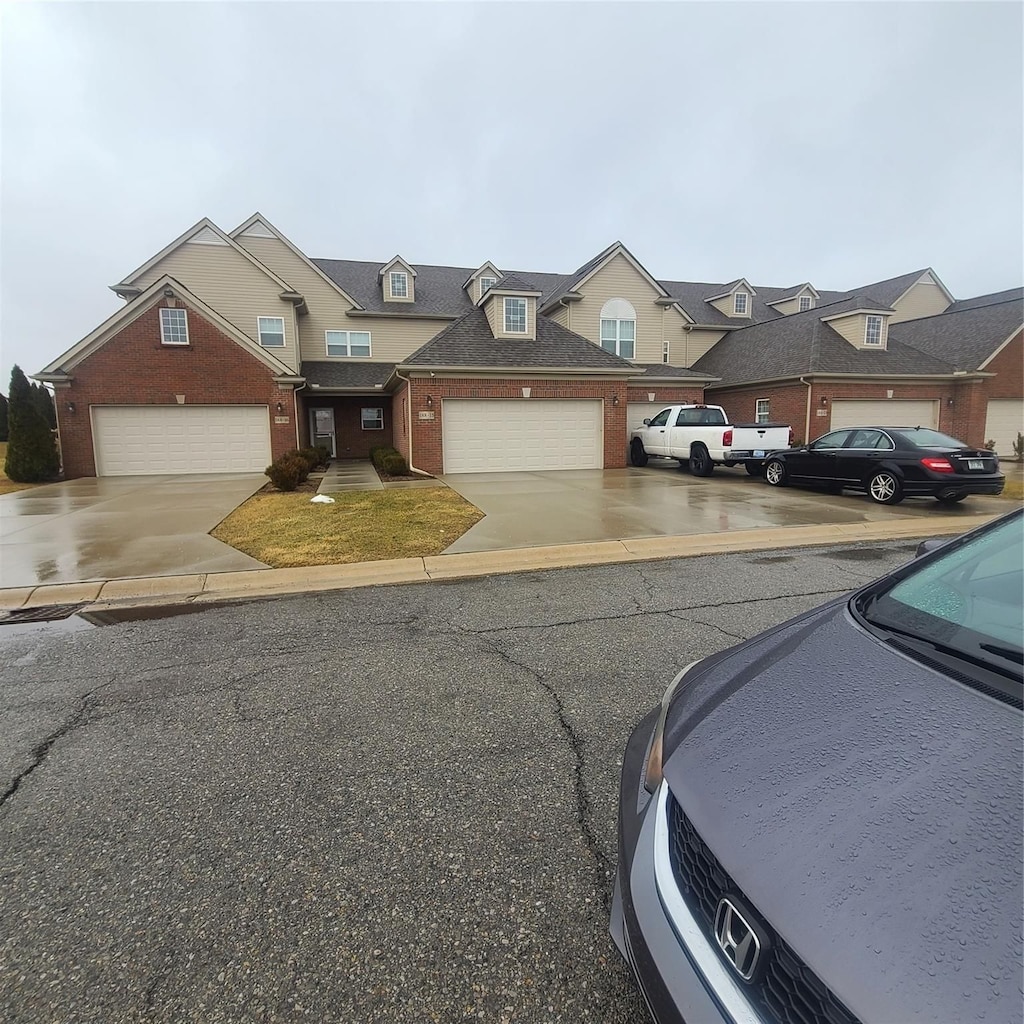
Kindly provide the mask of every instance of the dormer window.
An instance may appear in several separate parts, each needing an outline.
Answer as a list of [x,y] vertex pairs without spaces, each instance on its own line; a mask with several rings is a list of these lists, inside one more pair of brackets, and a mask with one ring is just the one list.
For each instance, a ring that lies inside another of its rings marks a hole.
[[527,301],[523,298],[505,297],[504,302],[504,330],[507,334],[527,332]]
[[396,272],[392,271],[389,276],[390,286],[390,294],[392,298],[408,298],[408,275],[404,272]]
[[866,318],[865,327],[864,346],[880,346],[882,342],[883,317],[875,315],[868,315]]
[[736,292],[734,295],[734,315],[748,315],[748,303],[749,297],[746,292]]
[[801,295],[799,298],[798,308],[800,312],[807,311],[813,307],[813,300],[812,296],[806,295]]
[[496,284],[496,278],[489,276],[483,276],[479,278],[479,297],[481,297],[492,287]]

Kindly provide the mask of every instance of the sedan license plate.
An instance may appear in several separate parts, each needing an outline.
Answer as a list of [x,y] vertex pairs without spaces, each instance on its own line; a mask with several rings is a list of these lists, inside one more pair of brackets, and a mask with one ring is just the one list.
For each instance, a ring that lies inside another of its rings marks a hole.
[[753,454],[755,458],[763,458],[765,455],[765,450],[755,450]]
[[968,470],[984,470],[984,461],[980,459],[969,459],[968,462]]

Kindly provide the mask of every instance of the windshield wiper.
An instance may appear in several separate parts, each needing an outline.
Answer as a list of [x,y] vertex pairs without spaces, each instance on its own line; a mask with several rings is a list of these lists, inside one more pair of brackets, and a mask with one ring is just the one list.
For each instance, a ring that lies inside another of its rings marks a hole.
[[979,643],[979,647],[984,650],[1020,664],[1024,665],[1024,651],[999,645],[986,643]]

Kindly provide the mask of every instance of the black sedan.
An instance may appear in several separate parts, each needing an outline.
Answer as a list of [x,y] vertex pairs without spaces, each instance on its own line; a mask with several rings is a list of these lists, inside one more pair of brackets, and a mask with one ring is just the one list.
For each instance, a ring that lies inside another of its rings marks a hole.
[[960,538],[940,545],[879,581],[681,670],[627,742],[621,769],[618,858],[610,930],[659,1024],[918,1024],[1021,1021],[1022,956],[1022,651],[1024,576],[1024,516],[1017,511]]
[[778,487],[792,483],[824,486],[837,493],[845,489],[865,491],[873,501],[895,505],[908,496],[932,496],[942,503],[953,504],[972,494],[1001,494],[1005,483],[996,455],[991,451],[969,447],[958,440],[929,428],[882,427],[869,426],[835,430],[802,447],[773,452],[765,463],[764,476],[767,484]]

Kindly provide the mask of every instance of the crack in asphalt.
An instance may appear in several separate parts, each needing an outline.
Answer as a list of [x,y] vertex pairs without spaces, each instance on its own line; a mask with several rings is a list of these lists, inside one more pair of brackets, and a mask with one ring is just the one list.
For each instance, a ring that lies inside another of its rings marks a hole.
[[729,637],[738,641],[744,641],[750,638],[747,636],[732,632],[717,624],[698,619],[691,615],[686,617],[679,614],[668,613],[674,618],[680,621],[702,625],[706,627],[714,629]]
[[585,763],[584,754],[585,741],[578,735],[567,713],[560,693],[536,669],[514,658],[492,640],[486,640],[488,647],[507,664],[523,671],[533,678],[551,699],[560,728],[574,758],[573,776],[578,826],[586,848],[594,860],[596,886],[605,914],[610,914],[612,898],[610,880],[612,876],[611,862],[598,843],[593,826],[593,810],[589,793],[584,776]]

